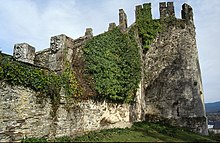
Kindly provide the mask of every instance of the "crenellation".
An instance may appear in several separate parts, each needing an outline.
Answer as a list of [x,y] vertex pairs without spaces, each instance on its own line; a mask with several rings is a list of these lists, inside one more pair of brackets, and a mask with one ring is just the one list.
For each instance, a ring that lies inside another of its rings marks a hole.
[[193,23],[193,10],[191,6],[185,3],[182,5],[181,15],[183,20],[184,18],[187,22],[188,23]]
[[113,22],[114,23],[109,23],[108,31],[110,31],[116,28],[116,24]]
[[160,8],[159,6],[160,14],[160,18],[162,19],[166,17],[166,9],[167,11],[166,6],[166,2],[162,2],[159,4]]
[[146,9],[151,8],[151,3],[144,3],[143,5],[143,9]]
[[142,10],[144,15],[149,19],[152,19],[151,4],[152,3],[146,3],[144,4],[143,5],[143,10]]
[[50,42],[50,47],[51,53],[55,53],[62,48],[63,48],[64,44],[63,42],[64,40],[64,35],[57,35],[59,36],[55,36],[51,37]]
[[160,5],[160,9],[159,7],[160,13],[160,19],[162,20],[166,18],[167,17],[175,17],[175,14],[173,2],[166,2],[168,3],[164,2],[161,2]]
[[138,17],[140,14],[142,10],[142,5],[137,5],[135,9],[135,14],[136,19],[137,21]]
[[93,37],[93,29],[91,28],[86,28],[85,36]]
[[32,46],[26,43],[18,43],[20,44],[15,44],[14,47],[13,56],[16,60],[28,63],[34,64],[35,52],[35,48]]
[[167,2],[167,14],[172,17],[176,17],[175,16],[174,3],[172,2]]
[[135,14],[136,20],[137,22],[137,19],[141,16],[148,17],[146,18],[152,19],[151,7],[151,3],[144,3],[143,6],[141,5],[136,6]]
[[122,32],[126,31],[127,27],[127,16],[123,9],[119,9],[119,27]]

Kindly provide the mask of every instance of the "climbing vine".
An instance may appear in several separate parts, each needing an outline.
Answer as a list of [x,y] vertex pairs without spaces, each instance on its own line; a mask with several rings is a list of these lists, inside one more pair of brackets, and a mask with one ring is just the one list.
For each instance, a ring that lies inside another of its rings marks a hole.
[[[134,32],[122,33],[116,27],[115,29],[97,36],[88,41],[83,50],[86,65],[85,74],[92,75],[94,82],[95,80],[94,88],[97,92],[100,98],[108,99],[112,101],[123,102],[128,102],[132,101],[141,78],[141,59],[138,46],[134,38]],[[0,80],[4,80],[12,85],[20,85],[31,88],[36,91],[43,93],[51,97],[52,101],[59,101],[59,94],[60,90],[63,86],[66,95],[71,95],[74,97],[78,97],[82,95],[82,90],[79,85],[74,73],[69,63],[61,75],[57,75],[57,74],[48,70],[44,70],[36,67],[31,67],[28,65],[14,61],[1,55],[0,60]],[[136,24],[130,29],[137,29],[139,36],[142,40],[142,44],[144,51],[148,50],[153,40],[156,37],[157,33],[161,31],[161,25],[159,20],[152,20],[151,10],[150,5],[145,5],[137,14]]]
[[71,97],[80,97],[82,94],[82,89],[78,83],[78,81],[77,80],[74,72],[71,68],[70,64],[68,64],[70,63],[66,64],[66,69],[65,67],[64,73],[63,71],[61,78],[62,76],[62,82],[63,80],[62,84],[65,91],[65,95],[67,95]]
[[[36,91],[38,91],[49,94],[52,93],[52,89],[50,89],[57,86],[55,85],[60,85],[60,78],[53,73],[48,71],[49,70],[43,70],[35,67],[31,67],[28,65],[14,61],[13,60],[12,58],[0,55],[0,59],[1,75],[0,79],[3,80],[12,85],[22,85],[25,87],[29,87]],[[53,80],[53,82],[48,82],[51,80]]]
[[95,81],[95,89],[98,93],[100,98],[108,99],[115,102],[129,102],[133,100],[135,92],[138,87],[138,83],[140,82],[141,74],[141,64],[139,50],[135,41],[135,39],[126,34],[121,33],[117,27],[116,29],[97,36],[90,40],[85,46],[83,50],[84,51],[84,55],[86,62],[86,73],[92,75]]
[[65,92],[66,95],[74,97],[79,96],[81,95],[80,88],[78,88],[78,83],[75,77],[75,73],[71,70],[70,65],[66,66],[66,68],[63,73],[59,75],[54,72],[44,69],[43,69],[33,66],[20,62],[14,61],[11,57],[4,55],[0,54],[0,81],[4,81],[13,86],[15,85],[19,85],[30,88],[37,92],[40,92],[42,96],[43,95],[47,95],[51,100],[52,104],[54,108],[59,106],[58,105],[60,100],[60,91],[62,87],[64,88]]
[[143,48],[146,52],[150,47],[150,46],[158,33],[159,32],[161,31],[162,27],[159,20],[153,20],[152,17],[151,11],[151,7],[150,5],[146,5],[137,13],[136,26],[137,26],[139,35],[142,39],[142,42]]

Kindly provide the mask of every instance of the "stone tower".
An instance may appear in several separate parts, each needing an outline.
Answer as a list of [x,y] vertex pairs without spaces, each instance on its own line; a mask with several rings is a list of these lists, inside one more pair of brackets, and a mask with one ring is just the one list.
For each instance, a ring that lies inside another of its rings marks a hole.
[[147,53],[144,56],[144,70],[145,74],[144,79],[145,105],[144,110],[146,117],[146,119],[153,115],[153,116],[162,117],[168,119],[175,125],[187,127],[203,134],[207,134],[207,121],[205,111],[201,76],[195,34],[195,27],[193,21],[193,12],[191,7],[187,4],[183,4],[182,9],[182,19],[176,19],[174,11],[173,3],[169,2],[170,3],[160,3],[160,17],[162,21],[168,17],[173,17],[170,22],[165,23],[165,30],[158,34]]

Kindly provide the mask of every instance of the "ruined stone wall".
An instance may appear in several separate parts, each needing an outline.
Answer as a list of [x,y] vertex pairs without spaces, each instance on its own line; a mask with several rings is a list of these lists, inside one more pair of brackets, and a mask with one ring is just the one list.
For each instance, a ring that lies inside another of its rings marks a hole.
[[82,48],[86,41],[87,41],[93,37],[92,30],[91,28],[87,28],[85,34],[86,35],[74,40],[71,38],[65,35],[60,35],[51,37],[50,44],[50,48],[40,51],[36,52],[34,62],[34,64],[42,67],[46,67],[53,71],[59,72],[63,72],[61,71],[64,70],[67,65],[67,64],[72,65],[75,67],[78,67],[82,65],[80,63],[83,61],[82,56]]
[[[114,104],[103,102],[95,102],[89,99],[78,102],[66,97],[61,89],[60,94],[62,98],[54,116],[52,117],[53,107],[49,98],[39,99],[39,94],[27,88],[19,86],[11,86],[0,80],[0,141],[17,141],[26,136],[31,137],[48,137],[71,136],[93,130],[117,127],[126,127],[130,126],[132,122],[148,120],[149,115],[154,115],[158,117],[169,119],[171,124],[179,126],[188,127],[200,133],[207,134],[207,122],[205,114],[202,83],[195,37],[195,28],[193,22],[193,17],[192,8],[185,3],[182,8],[182,19],[176,19],[174,11],[173,3],[160,3],[161,22],[165,23],[164,28],[157,36],[146,53],[143,52],[142,39],[139,37],[137,29],[133,32],[138,46],[142,62],[142,76],[136,96],[135,103],[131,105],[123,104]],[[65,69],[67,63],[69,63],[75,72],[77,80],[86,93],[82,94],[87,96],[93,94],[89,87],[88,83],[83,76],[84,72],[84,60],[82,54],[82,49],[86,42],[93,37],[92,29],[88,28],[83,36],[75,40],[64,35],[55,36],[51,38],[50,48],[35,53],[35,49],[31,46],[27,44],[19,44],[15,45],[14,58],[19,61],[31,63],[41,67],[45,67],[58,73]],[[128,32],[136,23],[127,28],[127,17],[122,8],[119,12],[119,27],[122,32]],[[115,29],[116,24],[112,23],[109,26],[109,30]],[[143,7],[137,6],[136,13]]]
[[34,60],[34,64],[40,66],[49,68],[51,70],[58,72],[62,71],[65,67],[67,62],[71,62],[72,58],[74,41],[73,40],[73,39],[62,34],[57,36],[51,37],[50,46],[51,47],[42,51],[37,52]]
[[187,24],[186,20],[180,20],[174,19],[169,23],[167,25],[163,32],[157,36],[148,52],[146,53],[145,58],[145,101],[146,103],[145,114],[155,115],[159,116],[176,121],[176,125],[188,127],[206,135],[207,133],[207,125],[204,104],[201,79],[200,68],[198,64],[198,54],[196,44],[195,33],[195,29],[193,23]]
[[14,46],[13,57],[17,60],[22,62],[31,63],[29,64],[34,64],[35,52],[35,48],[30,45],[26,43],[21,43],[19,44],[15,44]]
[[130,119],[130,106],[125,104],[114,104],[103,102],[95,102],[92,100],[87,100],[80,102],[71,102],[71,99],[66,99],[64,94],[61,92],[62,98],[58,109],[56,112],[56,116],[52,116],[51,112],[53,112],[52,106],[49,98],[40,99],[38,93],[26,88],[19,86],[11,86],[1,81],[0,86],[0,141],[3,142],[14,141],[18,141],[25,137],[51,137],[49,138],[64,136],[73,136],[93,130],[98,130],[107,128],[111,128],[120,127],[122,128],[131,126]]

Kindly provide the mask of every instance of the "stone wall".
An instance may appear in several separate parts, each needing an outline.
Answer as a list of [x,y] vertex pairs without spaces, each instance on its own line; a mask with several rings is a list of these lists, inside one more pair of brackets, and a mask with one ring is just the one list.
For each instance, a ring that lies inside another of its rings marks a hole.
[[[42,98],[41,94],[21,86],[11,86],[0,80],[0,141],[17,141],[25,137],[48,137],[73,136],[93,130],[118,127],[130,127],[132,122],[147,120],[151,115],[163,118],[169,119],[171,124],[184,127],[187,127],[203,134],[207,134],[207,122],[205,113],[202,82],[195,36],[195,28],[193,22],[193,17],[192,8],[185,3],[182,8],[182,19],[176,19],[174,11],[173,3],[160,3],[161,23],[165,24],[163,30],[155,39],[146,53],[143,53],[142,40],[139,36],[136,28],[134,34],[139,50],[141,56],[142,66],[142,76],[136,96],[135,103],[131,105],[123,104],[115,104],[104,102],[100,102],[88,99],[89,100],[76,101],[71,98],[67,98],[62,90],[60,91],[61,99],[57,110],[55,110],[49,98]],[[93,37],[92,28],[87,28],[84,36],[74,40],[62,34],[51,38],[50,44],[50,48],[35,53],[34,48],[25,43],[15,45],[14,58],[20,61],[25,62],[49,69],[59,73],[63,71],[68,63],[75,72],[77,80],[85,92],[86,98],[95,93],[90,89],[88,81],[83,77],[85,62],[82,55],[82,49],[86,42]],[[136,23],[127,28],[127,17],[123,9],[119,9],[119,27],[122,32],[128,32]],[[142,6],[136,6],[136,18],[139,10],[142,10]],[[117,24],[111,23],[108,30],[115,28]],[[143,8],[148,6],[151,4],[144,4]]]
[[119,127],[122,128],[131,126],[130,117],[131,107],[126,104],[114,104],[103,102],[96,102],[92,100],[87,100],[79,102],[74,101],[69,98],[65,98],[61,91],[62,97],[60,101],[59,107],[56,112],[55,116],[52,116],[53,109],[49,98],[40,99],[39,94],[27,88],[19,86],[11,86],[1,81],[0,86],[0,141],[3,142],[14,141],[18,141],[25,137],[51,137],[49,138],[64,136],[73,136],[93,130],[98,130],[102,129]]
[[203,92],[202,86],[200,69],[198,61],[198,54],[196,45],[195,34],[195,29],[193,23],[189,24],[184,20],[174,19],[169,23],[167,23],[166,27],[157,37],[154,41],[149,50],[145,56],[145,101],[146,103],[145,114],[150,114],[160,116],[168,119],[175,120],[179,126],[189,127],[203,134],[207,134],[207,124],[204,105]]
[[62,35],[55,36],[51,37],[50,44],[50,48],[40,51],[37,52],[34,60],[34,64],[40,66],[49,68],[51,70],[58,72],[62,71],[65,67],[66,66],[66,62],[69,62],[69,64],[72,60],[73,49],[74,41],[73,39],[62,34]]

